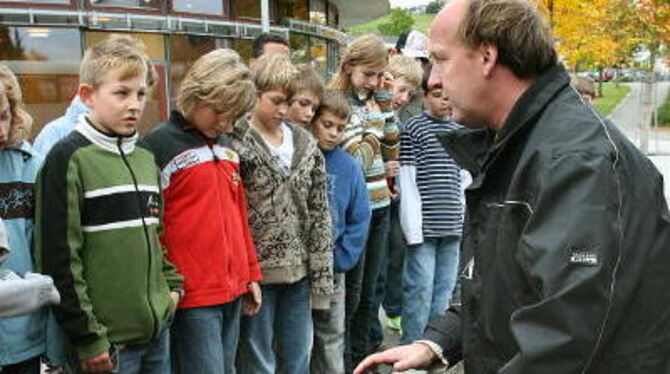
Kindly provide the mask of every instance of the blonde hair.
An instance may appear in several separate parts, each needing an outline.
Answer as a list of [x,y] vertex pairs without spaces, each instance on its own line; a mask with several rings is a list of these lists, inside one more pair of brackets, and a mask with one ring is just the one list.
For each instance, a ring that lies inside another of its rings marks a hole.
[[249,68],[243,64],[239,55],[234,50],[222,48],[209,52],[198,59],[188,71],[181,83],[179,92],[176,101],[176,105],[185,116],[189,116],[200,102],[205,103],[228,116],[235,119],[252,109],[256,98],[256,89]]
[[343,92],[347,92],[352,89],[350,73],[346,72],[347,66],[388,64],[388,53],[385,45],[381,38],[373,34],[366,34],[356,39],[344,48],[341,58],[340,65],[336,74],[327,87],[333,89]]
[[421,83],[423,75],[423,69],[420,62],[415,59],[405,55],[394,55],[389,60],[389,64],[386,70],[391,73],[395,79],[404,79],[416,89]]
[[571,85],[577,90],[579,94],[584,95],[589,95],[595,98],[596,96],[596,90],[595,81],[588,77],[573,75],[571,78]]
[[296,82],[299,77],[299,72],[296,67],[292,64],[288,56],[281,54],[265,54],[253,63],[251,67],[253,79],[259,94],[271,90],[276,89],[284,91],[289,99],[294,95],[296,87]]
[[10,146],[15,146],[19,144],[24,140],[28,138],[32,123],[32,118],[25,109],[20,86],[16,77],[12,71],[5,65],[0,65],[0,96],[4,96],[8,102],[12,116],[8,136],[8,142]]
[[310,91],[313,93],[321,100],[324,92],[324,84],[322,79],[311,64],[304,63],[306,64],[300,64],[296,66],[299,72],[299,76],[296,82],[295,89],[295,93],[298,93],[302,91]]
[[82,60],[80,70],[80,83],[90,85],[95,88],[101,83],[107,73],[114,69],[121,69],[122,72],[121,79],[126,79],[144,74],[146,75],[148,87],[155,82],[155,71],[150,66],[144,44],[139,40],[127,35],[113,35],[108,38],[88,49],[86,51]]

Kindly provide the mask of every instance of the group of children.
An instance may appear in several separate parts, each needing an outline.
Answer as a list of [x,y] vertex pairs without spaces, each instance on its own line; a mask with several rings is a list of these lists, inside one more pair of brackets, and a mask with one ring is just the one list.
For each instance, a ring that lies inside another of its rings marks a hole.
[[[400,223],[408,243],[403,272],[402,341],[418,340],[430,317],[444,313],[455,283],[462,215],[461,170],[440,146],[436,135],[460,127],[449,120],[449,104],[440,87],[427,87],[430,71],[410,56],[390,56],[380,38],[367,34],[345,47],[337,74],[326,87],[311,65],[294,65],[284,53],[266,53],[246,66],[235,51],[219,48],[199,58],[184,75],[169,119],[140,139],[136,129],[156,75],[140,42],[128,36],[113,36],[88,49],[82,58],[78,94],[65,117],[43,129],[33,148],[26,140],[31,120],[23,108],[18,82],[9,69],[0,66],[0,191],[11,252],[3,267],[22,275],[37,270],[53,278],[61,303],[28,315],[0,320],[0,365],[3,373],[39,373],[42,358],[52,367],[66,366],[70,372],[169,373],[348,373],[366,355],[378,349],[382,341],[374,336],[386,271],[392,216]],[[422,92],[426,111],[406,122],[403,131],[395,113],[409,102],[414,92]],[[401,201],[393,215],[391,201]]]

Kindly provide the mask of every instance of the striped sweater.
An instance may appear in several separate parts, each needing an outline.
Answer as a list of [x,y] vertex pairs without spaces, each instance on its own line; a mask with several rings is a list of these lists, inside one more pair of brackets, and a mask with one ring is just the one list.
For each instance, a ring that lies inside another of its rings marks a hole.
[[342,147],[355,158],[361,162],[368,190],[370,205],[373,210],[389,206],[391,193],[387,184],[385,175],[384,162],[398,158],[399,133],[391,105],[392,93],[379,91],[369,98],[363,98],[352,92],[349,97],[352,113],[346,127]]
[[461,181],[461,169],[441,145],[437,137],[438,134],[448,132],[462,127],[454,122],[436,119],[424,112],[410,119],[403,128],[401,140],[400,160],[401,168],[399,179],[401,194],[400,210],[401,224],[408,244],[420,244],[425,237],[461,236],[463,212]]

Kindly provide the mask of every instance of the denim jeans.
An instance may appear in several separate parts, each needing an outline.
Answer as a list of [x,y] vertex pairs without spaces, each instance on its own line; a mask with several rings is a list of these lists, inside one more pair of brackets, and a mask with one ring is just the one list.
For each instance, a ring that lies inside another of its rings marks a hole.
[[313,334],[310,299],[309,281],[305,278],[292,284],[262,285],[262,305],[258,314],[251,317],[243,317],[242,321],[236,366],[238,374],[274,374],[278,372],[284,374],[309,374],[309,358],[312,344]]
[[[157,340],[146,344],[138,344],[116,345],[117,350],[111,356],[113,361],[116,361],[117,370],[113,373],[124,374],[166,374],[170,372],[170,331],[166,326],[160,334]],[[71,364],[74,373],[87,373],[82,370],[79,362],[75,358]]]
[[[390,212],[390,225],[387,254],[382,257],[382,263],[377,283],[377,287],[375,293],[375,311],[382,305],[387,316],[390,317],[397,317],[402,315],[402,300],[403,296],[402,283],[402,272],[404,261],[406,246],[406,242],[400,225],[399,212],[399,199],[393,199],[391,203]],[[384,337],[383,332],[383,328],[379,320],[375,318],[370,327],[370,335],[369,339],[371,348],[374,349],[382,345]]]
[[[390,226],[390,213],[389,206],[373,210],[366,247],[362,264],[363,268],[363,275],[360,299],[351,324],[351,363],[353,367],[374,349],[369,340],[370,326],[378,320],[378,311],[379,305],[375,303],[375,292],[383,257],[386,256],[388,237]],[[347,362],[347,371],[349,368],[349,362]]]
[[201,307],[178,309],[171,331],[172,335],[172,361],[174,372],[180,374],[217,374],[222,373],[235,374],[235,359],[239,335],[241,308],[241,297],[230,302],[218,305]]
[[460,238],[455,236],[424,239],[423,244],[408,246],[403,272],[403,284],[404,300],[402,320],[402,331],[401,344],[407,344],[421,338],[430,318],[444,315],[456,282],[458,267]]
[[351,345],[351,335],[353,319],[360,300],[361,291],[365,258],[364,253],[359,258],[359,260],[357,264],[345,274],[345,335],[344,358],[345,372],[350,374],[353,370],[353,367]]
[[17,363],[0,367],[0,373],[5,374],[40,374],[40,357],[35,357],[30,359]]
[[314,323],[314,344],[311,355],[310,366],[312,374],[344,374],[344,348],[345,314],[344,273],[335,274],[335,294],[332,296],[329,310],[313,310],[312,315]]

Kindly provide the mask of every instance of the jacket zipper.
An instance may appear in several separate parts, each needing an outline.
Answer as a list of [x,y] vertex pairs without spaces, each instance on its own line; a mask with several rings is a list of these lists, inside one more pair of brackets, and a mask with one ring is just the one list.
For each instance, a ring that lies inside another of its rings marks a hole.
[[120,136],[117,141],[117,147],[124,163],[128,170],[129,170],[137,197],[140,218],[142,222],[146,242],[147,242],[148,263],[147,280],[147,300],[151,313],[153,321],[153,331],[151,335],[153,340],[157,339],[158,335],[158,319],[155,313],[155,309],[151,301],[151,268],[152,258],[151,243],[147,225],[144,217],[142,211],[141,195],[139,189],[136,177],[133,170],[130,165],[122,148],[122,139]]

